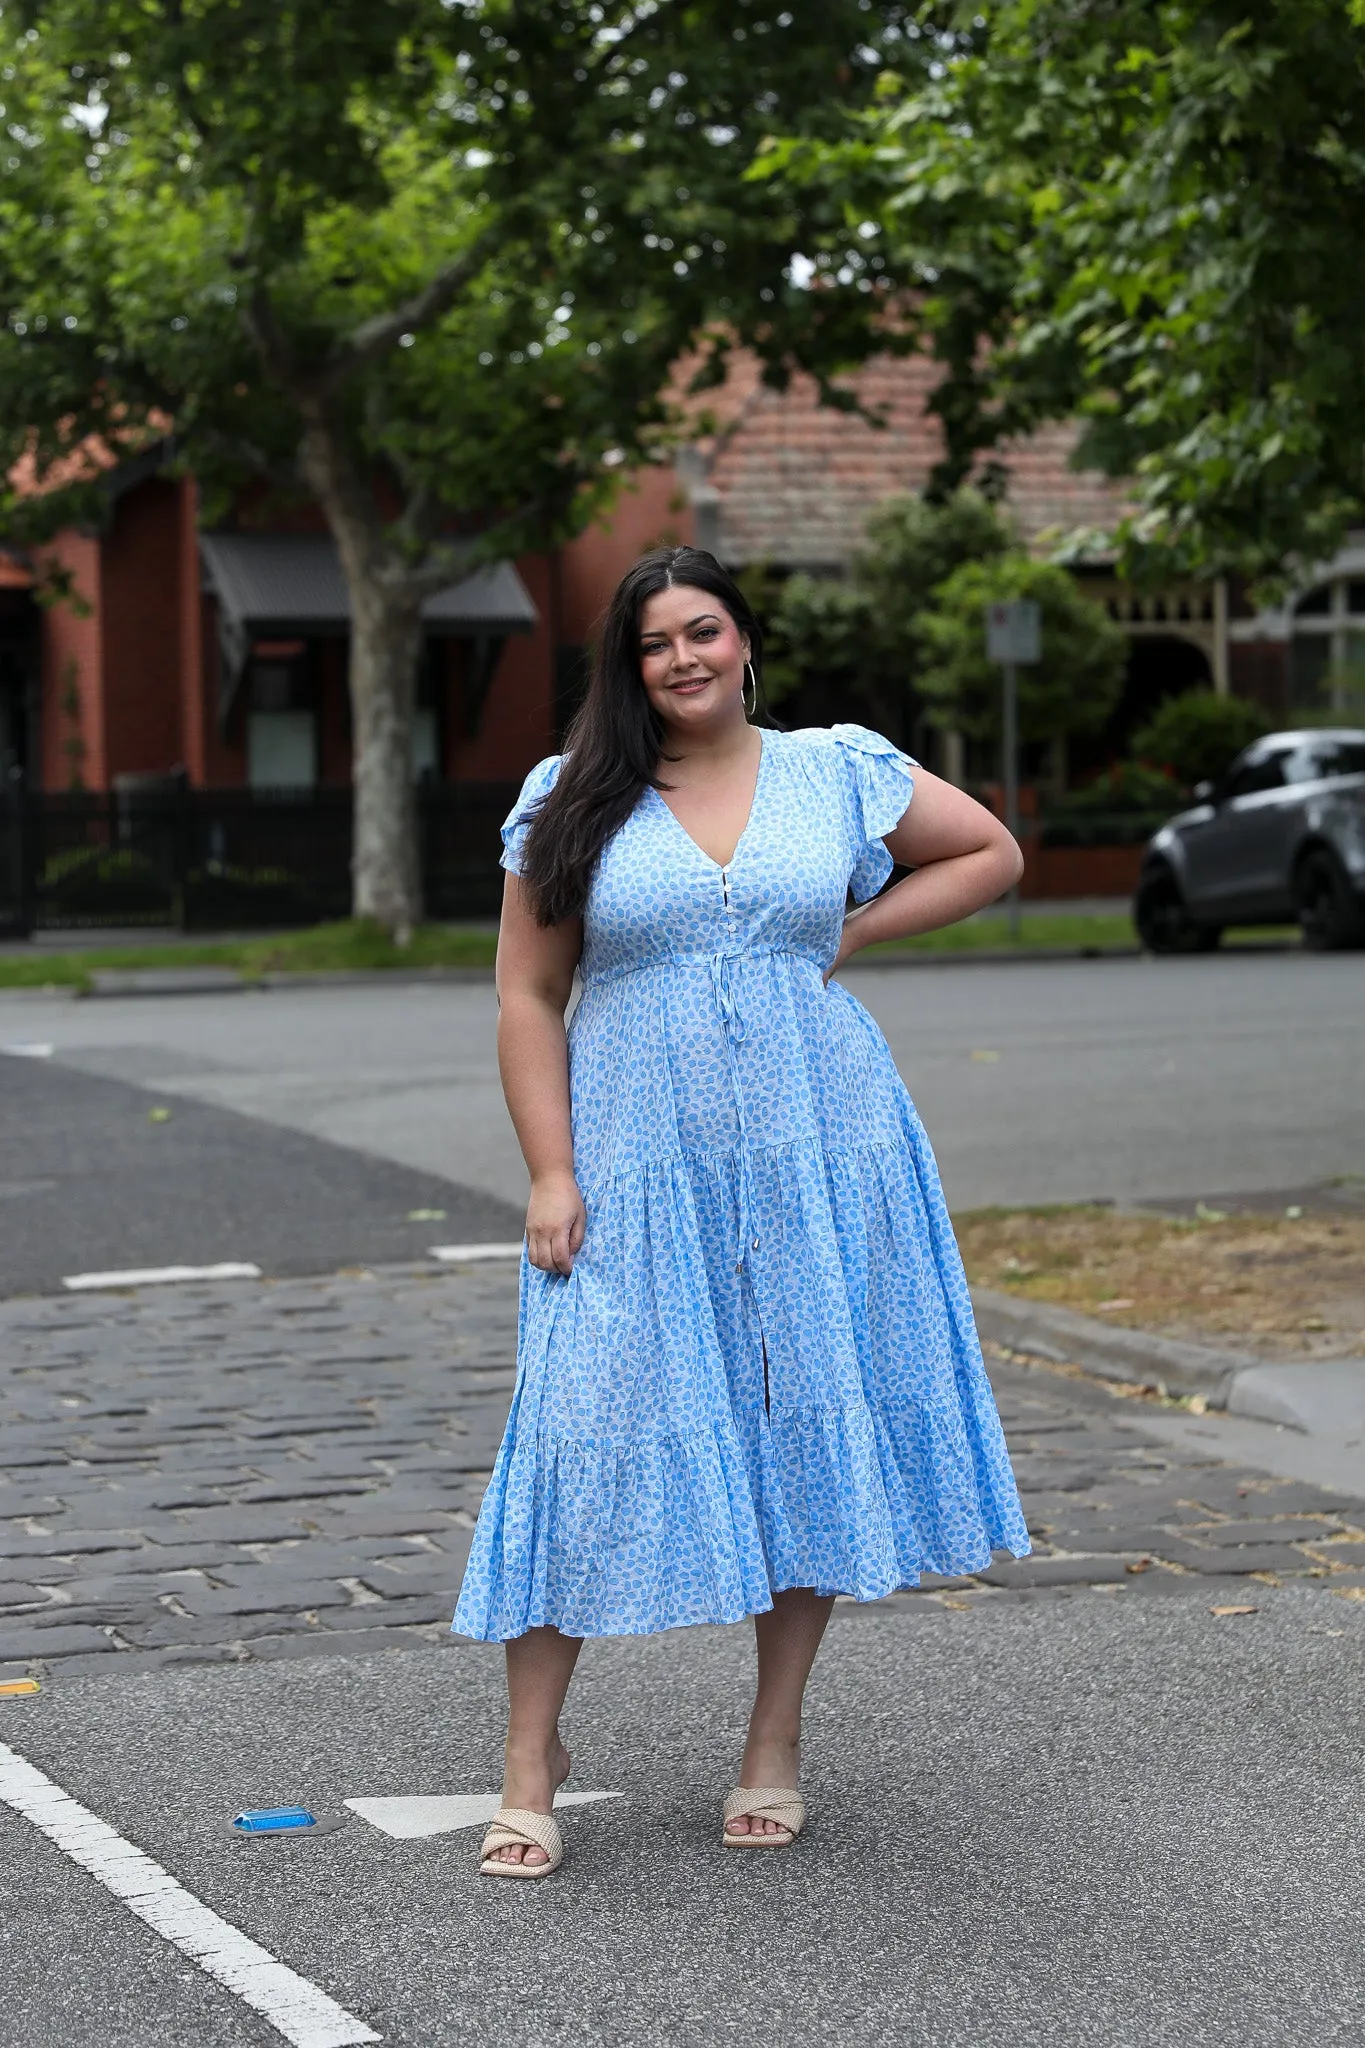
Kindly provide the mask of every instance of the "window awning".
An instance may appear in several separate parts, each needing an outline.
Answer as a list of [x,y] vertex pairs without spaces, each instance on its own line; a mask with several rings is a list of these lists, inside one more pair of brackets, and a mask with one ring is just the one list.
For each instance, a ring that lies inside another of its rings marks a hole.
[[[344,632],[350,625],[349,595],[334,540],[327,534],[202,534],[199,541],[206,586],[218,600],[221,659],[219,717],[225,721],[256,639]],[[513,564],[504,561],[482,567],[424,601],[421,611],[427,635],[464,638],[480,643],[485,656],[507,633],[533,631],[538,619],[537,608]]]

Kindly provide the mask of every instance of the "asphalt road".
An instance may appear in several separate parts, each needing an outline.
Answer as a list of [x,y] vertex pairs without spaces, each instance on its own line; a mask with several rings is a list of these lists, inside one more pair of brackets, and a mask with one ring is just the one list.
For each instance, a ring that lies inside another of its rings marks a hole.
[[[519,1238],[522,1213],[497,1199],[386,1159],[179,1095],[96,1076],[49,1059],[0,1057],[0,1294],[52,1292],[68,1274],[228,1261],[252,1261],[271,1274],[327,1271],[358,1263],[399,1261],[422,1255],[433,1242]],[[409,1219],[417,1211],[442,1211],[441,1220]]]
[[[3,1711],[0,1737],[156,1859],[196,1896],[399,2048],[461,2048],[472,2042],[633,2043],[924,2041],[943,2047],[1261,2048],[1358,2043],[1365,1987],[1357,1908],[1365,1873],[1365,1613],[1322,1596],[1258,1589],[1255,1614],[1216,1618],[1205,1601],[1127,1601],[1096,1594],[972,1610],[874,1611],[837,1620],[812,1684],[806,1772],[813,1822],[792,1853],[742,1856],[721,1848],[719,1807],[739,1746],[751,1653],[743,1628],[588,1645],[566,1725],[579,1784],[624,1796],[568,1815],[566,1865],[541,1885],[494,1884],[476,1876],[477,1830],[397,1842],[357,1818],[312,1843],[234,1842],[225,1824],[239,1806],[302,1796],[329,1810],[347,1799],[496,1789],[502,1672],[495,1650],[470,1649],[79,1681]],[[40,2048],[265,2048],[280,2036],[137,1925],[86,1876],[0,1819],[7,2037]]]
[[[1335,1175],[1365,1173],[1365,1087],[1361,1087],[1360,1020],[1365,1014],[1365,955],[1241,954],[1194,959],[850,969],[847,984],[880,1022],[935,1144],[951,1204],[962,1209],[998,1202],[1157,1199],[1308,1185]],[[0,994],[0,1044],[51,1043],[56,1064],[240,1113],[520,1205],[526,1181],[497,1082],[492,984],[475,982],[82,1002]]]

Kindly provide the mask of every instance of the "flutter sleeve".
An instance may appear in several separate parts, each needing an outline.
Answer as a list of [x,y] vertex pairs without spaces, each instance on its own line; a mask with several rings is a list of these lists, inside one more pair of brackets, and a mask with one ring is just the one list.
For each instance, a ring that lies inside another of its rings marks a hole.
[[871,899],[885,884],[895,865],[882,837],[897,826],[908,809],[913,794],[915,762],[882,736],[856,724],[837,724],[831,729],[848,788],[853,839],[850,887],[858,903]]
[[499,864],[514,874],[521,874],[526,836],[539,808],[557,779],[562,757],[555,755],[543,759],[527,775],[516,803],[501,827],[503,848]]

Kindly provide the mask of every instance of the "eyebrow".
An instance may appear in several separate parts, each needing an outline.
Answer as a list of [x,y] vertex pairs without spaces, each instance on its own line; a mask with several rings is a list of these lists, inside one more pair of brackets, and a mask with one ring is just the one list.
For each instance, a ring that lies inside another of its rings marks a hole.
[[[686,624],[685,630],[690,630],[702,623],[708,621],[720,623],[719,615],[711,612],[705,612],[689,620]],[[662,629],[651,629],[643,632],[641,636],[644,639],[666,637]]]

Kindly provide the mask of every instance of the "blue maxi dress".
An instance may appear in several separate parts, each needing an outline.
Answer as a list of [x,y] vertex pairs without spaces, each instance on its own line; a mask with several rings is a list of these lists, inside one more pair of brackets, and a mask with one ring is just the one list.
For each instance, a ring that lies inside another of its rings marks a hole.
[[[502,1641],[543,1623],[574,1636],[644,1634],[692,1623],[727,1623],[770,1608],[774,1591],[801,1586],[871,1601],[934,1573],[979,1571],[996,1548],[1024,1556],[1030,1543],[976,1334],[964,1275],[929,1142],[877,1025],[846,988],[822,979],[836,955],[849,890],[864,901],[884,886],[893,865],[883,841],[912,801],[914,763],[878,734],[847,724],[783,733],[766,730],[751,815],[727,867],[707,857],[652,788],[602,852],[585,911],[580,998],[568,1027],[574,1158],[587,1216],[585,1241],[568,1278],[521,1265],[518,1372],[508,1424],[480,1515],[453,1625],[467,1637]],[[504,829],[504,865],[516,872],[529,820],[559,771],[557,756],[534,768]]]

